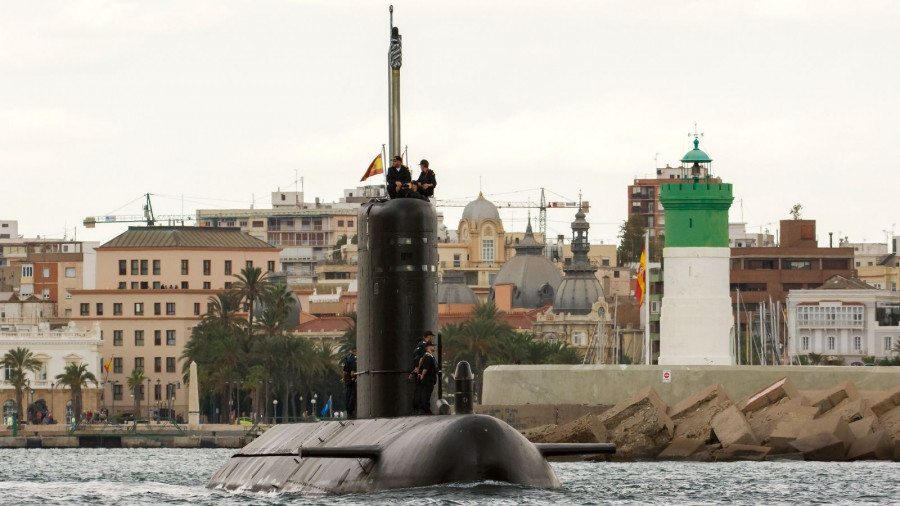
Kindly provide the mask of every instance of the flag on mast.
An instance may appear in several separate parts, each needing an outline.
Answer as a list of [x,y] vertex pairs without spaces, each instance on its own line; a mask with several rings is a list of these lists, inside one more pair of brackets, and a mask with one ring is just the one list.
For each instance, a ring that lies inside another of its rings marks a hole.
[[363,176],[360,181],[364,181],[370,177],[379,174],[383,174],[383,161],[382,156],[380,153],[371,163]]
[[645,281],[646,277],[645,273],[646,271],[646,248],[643,248],[641,255],[637,275],[637,285],[635,290],[635,294],[639,304],[639,307],[642,306],[646,291]]
[[103,367],[107,374],[109,374],[111,367],[113,359],[113,358],[112,354],[107,361],[105,363]]

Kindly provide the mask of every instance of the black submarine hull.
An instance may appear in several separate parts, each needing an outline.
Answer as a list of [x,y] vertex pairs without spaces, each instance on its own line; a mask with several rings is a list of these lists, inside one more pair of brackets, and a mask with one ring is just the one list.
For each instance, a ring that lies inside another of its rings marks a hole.
[[541,450],[509,425],[491,416],[472,415],[410,417],[322,422],[317,423],[277,425],[237,453],[212,476],[208,487],[261,492],[278,492],[308,495],[364,493],[390,489],[417,487],[459,482],[497,481],[542,488],[560,488],[560,483]]

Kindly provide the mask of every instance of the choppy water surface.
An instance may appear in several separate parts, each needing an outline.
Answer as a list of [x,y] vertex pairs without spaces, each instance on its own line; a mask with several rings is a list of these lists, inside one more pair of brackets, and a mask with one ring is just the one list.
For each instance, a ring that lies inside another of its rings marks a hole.
[[563,490],[543,490],[493,483],[441,486],[391,491],[374,494],[316,498],[207,490],[205,485],[209,478],[236,450],[180,449],[133,449],[22,450],[0,450],[0,504],[118,504],[270,505],[283,504],[449,504],[456,505],[479,504],[701,504],[724,503],[759,504],[800,503],[887,504],[900,502],[900,463],[882,462],[844,463],[772,462],[706,463],[554,463],[554,468],[564,486]]

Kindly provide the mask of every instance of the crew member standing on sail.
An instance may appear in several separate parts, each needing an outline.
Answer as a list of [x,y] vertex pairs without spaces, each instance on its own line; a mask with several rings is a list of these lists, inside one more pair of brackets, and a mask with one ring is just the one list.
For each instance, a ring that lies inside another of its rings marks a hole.
[[426,352],[422,360],[419,376],[422,383],[421,391],[421,397],[419,403],[420,407],[424,410],[424,414],[428,415],[432,414],[431,409],[431,398],[434,387],[437,381],[437,362],[433,354],[435,349],[435,342],[428,342],[426,345]]
[[409,183],[411,180],[410,170],[402,164],[402,157],[398,155],[392,158],[392,165],[388,169],[386,178],[387,182],[387,191],[390,198],[394,199],[398,197],[398,192],[401,188],[403,184]]

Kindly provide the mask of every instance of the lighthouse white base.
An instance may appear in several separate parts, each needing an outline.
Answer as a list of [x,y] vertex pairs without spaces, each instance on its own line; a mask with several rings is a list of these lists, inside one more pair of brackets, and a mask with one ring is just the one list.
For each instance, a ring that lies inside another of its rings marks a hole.
[[659,365],[734,365],[732,346],[733,319],[729,289],[729,272],[730,248],[697,247],[693,248],[665,248],[663,252],[664,258],[664,294],[662,302],[660,320],[660,355],[658,361]]

